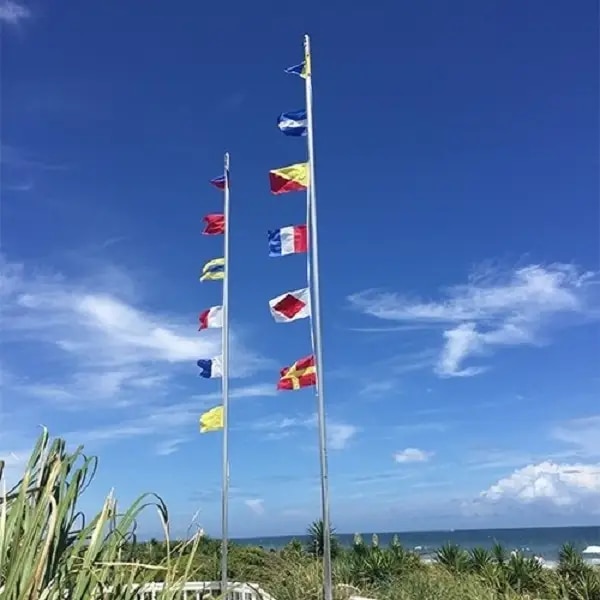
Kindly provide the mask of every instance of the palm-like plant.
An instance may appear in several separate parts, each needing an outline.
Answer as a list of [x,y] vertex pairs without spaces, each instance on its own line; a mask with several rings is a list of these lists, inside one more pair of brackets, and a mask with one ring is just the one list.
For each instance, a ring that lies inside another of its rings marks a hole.
[[563,545],[559,553],[559,563],[557,569],[557,573],[560,577],[565,597],[574,600],[600,600],[600,572],[584,562],[582,554],[572,544],[568,543]]
[[495,561],[499,566],[503,566],[507,562],[509,555],[505,548],[501,544],[497,542],[493,546],[491,552]]
[[414,571],[423,567],[420,556],[416,553],[410,550],[408,550],[398,543],[396,544],[392,544],[387,551],[392,560],[393,570],[397,576],[410,571]]
[[600,600],[600,573],[590,568],[588,568],[579,575],[576,581],[574,581],[570,587],[570,595],[578,600]]
[[[322,557],[324,554],[324,536],[325,530],[323,521],[320,519],[312,522],[307,530],[308,542],[307,541],[306,551],[310,554],[317,557]],[[336,530],[332,527],[330,527],[330,545],[331,557],[334,558],[339,554],[339,543],[334,534]]]
[[541,582],[542,566],[536,559],[524,556],[518,552],[513,552],[504,567],[504,571],[508,585],[518,593],[537,590]]
[[458,545],[447,543],[436,552],[436,561],[450,571],[456,573],[464,572],[468,569],[469,563],[469,555],[461,548]]
[[487,567],[494,564],[494,559],[492,553],[484,548],[476,547],[469,550],[469,566],[471,570],[477,573],[480,573]]
[[383,551],[376,546],[370,548],[366,554],[356,561],[354,566],[356,578],[361,585],[378,583],[381,584],[388,582],[393,575],[394,559],[391,553]]
[[568,580],[576,580],[586,571],[588,567],[585,563],[582,554],[577,550],[573,544],[567,543],[562,546],[559,552],[559,561],[557,571],[562,577]]
[[353,553],[358,556],[363,556],[368,553],[368,549],[363,539],[361,534],[355,533],[352,548]]

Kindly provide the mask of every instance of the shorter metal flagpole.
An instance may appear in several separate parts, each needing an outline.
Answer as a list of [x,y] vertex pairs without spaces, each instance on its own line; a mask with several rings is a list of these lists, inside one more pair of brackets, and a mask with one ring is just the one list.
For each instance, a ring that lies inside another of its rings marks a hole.
[[307,124],[307,140],[309,171],[310,240],[309,244],[312,261],[312,303],[311,310],[314,321],[314,332],[315,360],[317,372],[317,407],[321,480],[322,520],[323,530],[323,592],[324,600],[332,600],[332,581],[329,503],[328,470],[324,394],[321,325],[319,277],[318,235],[317,221],[313,129],[312,96],[312,70],[309,35],[305,35],[304,41],[306,74],[305,81]]
[[223,417],[222,484],[222,532],[221,555],[221,594],[227,599],[228,581],[228,513],[229,491],[229,438],[228,434],[229,412],[229,272],[229,246],[230,216],[229,153],[224,154],[224,218],[225,222],[224,237],[224,267],[222,309],[223,324],[222,329],[222,395]]

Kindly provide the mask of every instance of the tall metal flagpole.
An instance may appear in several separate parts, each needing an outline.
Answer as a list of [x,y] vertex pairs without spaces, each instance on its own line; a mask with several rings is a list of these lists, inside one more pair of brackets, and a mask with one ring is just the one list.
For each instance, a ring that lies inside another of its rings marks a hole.
[[331,544],[330,535],[328,469],[324,396],[321,327],[318,242],[316,193],[314,159],[313,117],[312,106],[312,68],[309,36],[305,35],[304,44],[306,67],[305,87],[307,120],[307,139],[309,170],[309,181],[310,195],[308,200],[310,204],[310,251],[312,259],[312,311],[314,322],[315,359],[317,370],[317,407],[319,438],[323,535],[323,590],[324,600],[332,600]]
[[227,599],[228,577],[228,511],[229,489],[229,445],[228,432],[229,410],[229,248],[230,214],[229,152],[224,154],[224,175],[225,179],[224,194],[224,218],[225,222],[224,239],[224,267],[222,307],[223,313],[222,340],[222,381],[223,425],[222,476],[222,536],[221,559],[221,594]]

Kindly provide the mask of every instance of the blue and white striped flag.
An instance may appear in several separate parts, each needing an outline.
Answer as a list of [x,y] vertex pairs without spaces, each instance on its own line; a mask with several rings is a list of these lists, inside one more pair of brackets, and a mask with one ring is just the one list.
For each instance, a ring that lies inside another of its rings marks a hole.
[[277,124],[279,128],[284,135],[297,137],[300,136],[306,136],[307,132],[307,114],[305,109],[295,111],[285,112],[278,117]]

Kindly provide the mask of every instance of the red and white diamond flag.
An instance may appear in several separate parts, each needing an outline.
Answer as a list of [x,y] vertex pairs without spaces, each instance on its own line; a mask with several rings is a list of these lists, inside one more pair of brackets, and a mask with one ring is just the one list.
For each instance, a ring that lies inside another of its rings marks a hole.
[[270,311],[276,322],[288,322],[304,318],[309,317],[311,313],[310,306],[310,294],[308,288],[305,288],[285,293],[269,301]]

